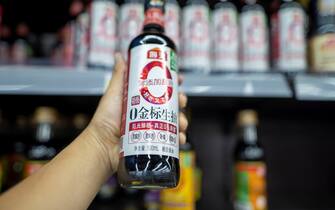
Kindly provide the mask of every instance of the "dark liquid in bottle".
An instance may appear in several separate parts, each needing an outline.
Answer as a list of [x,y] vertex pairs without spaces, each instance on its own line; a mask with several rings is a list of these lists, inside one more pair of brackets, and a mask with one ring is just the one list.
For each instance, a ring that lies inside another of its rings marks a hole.
[[[180,174],[179,169],[179,160],[174,157],[162,155],[135,155],[123,157],[120,160],[118,174],[118,178],[119,182],[123,187],[134,188],[169,188],[176,187],[178,183]],[[165,46],[170,48],[175,51],[176,51],[175,45],[168,37],[161,33],[157,32],[154,25],[150,25],[144,28],[145,33],[141,34],[132,41],[129,49],[131,49],[141,45],[152,44]]]

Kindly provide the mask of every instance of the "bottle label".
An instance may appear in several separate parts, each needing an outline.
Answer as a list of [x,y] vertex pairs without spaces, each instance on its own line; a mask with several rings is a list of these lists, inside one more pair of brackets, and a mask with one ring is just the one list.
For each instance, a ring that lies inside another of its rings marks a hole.
[[166,189],[161,191],[161,210],[195,210],[195,193],[196,189],[195,185],[196,181],[195,172],[195,157],[194,152],[186,152],[182,151],[180,154],[180,170],[181,170],[179,183],[177,187],[173,189]]
[[126,4],[122,5],[120,13],[119,34],[120,32],[120,50],[124,58],[127,60],[128,54],[128,49],[131,42],[134,38],[140,34],[143,27],[144,15],[143,17],[144,9],[142,4],[136,4],[132,3],[134,4]]
[[333,34],[324,34],[326,35],[321,35],[317,36],[311,40],[312,64],[314,70],[317,71],[334,71],[335,69],[335,35]]
[[76,59],[76,66],[79,67],[86,67],[87,63],[87,56],[89,44],[89,16],[87,13],[83,13],[78,17],[78,21],[76,25],[76,35],[75,33],[76,39],[75,38],[76,46],[76,53],[75,51]]
[[178,87],[177,62],[175,52],[168,47],[152,44],[148,44],[135,47],[130,52],[129,68],[123,109],[121,138],[122,142],[121,156],[142,155],[146,155],[150,154],[157,155],[164,155],[179,158],[178,98]]
[[208,71],[210,68],[210,47],[209,24],[209,10],[207,6],[199,5],[192,5],[184,8],[183,13],[183,19],[182,30],[183,36],[182,57],[181,64],[182,68],[194,71]]
[[283,70],[302,70],[307,67],[306,54],[305,29],[305,16],[304,12],[301,8],[297,8],[291,7],[293,8],[287,8],[279,10],[279,38],[280,42],[279,47],[279,60],[278,67]]
[[93,1],[91,8],[91,17],[90,40],[90,50],[88,60],[89,64],[95,66],[102,66],[108,68],[112,68],[114,65],[114,55],[116,48],[117,35],[116,34],[116,26],[117,6],[116,4],[108,1]]
[[243,70],[261,71],[265,71],[269,69],[268,52],[269,48],[268,39],[268,35],[266,23],[266,17],[264,11],[246,11],[241,14],[241,25],[242,47],[242,66]]
[[253,209],[261,210],[267,210],[266,182],[265,176],[266,174],[266,168],[264,162],[237,162],[235,165],[235,210],[255,210]]
[[226,70],[230,70],[237,71],[239,67],[239,46],[237,16],[237,11],[232,8],[221,8],[214,11],[212,21],[212,33],[214,37],[213,42],[214,53],[213,58],[213,69],[222,71]]
[[25,178],[35,173],[45,165],[48,161],[28,161],[30,160],[26,161],[24,166],[23,173],[23,177]]
[[180,39],[180,23],[179,25],[180,17],[180,9],[178,5],[172,4],[167,3],[165,7],[165,33],[175,44],[177,48],[178,49],[179,49]]

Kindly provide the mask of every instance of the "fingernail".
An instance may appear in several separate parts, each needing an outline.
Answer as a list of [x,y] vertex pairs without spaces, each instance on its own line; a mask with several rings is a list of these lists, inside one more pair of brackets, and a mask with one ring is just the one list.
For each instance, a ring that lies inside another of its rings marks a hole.
[[115,57],[116,63],[119,63],[121,61],[122,57],[122,56],[118,51],[116,54],[115,52]]

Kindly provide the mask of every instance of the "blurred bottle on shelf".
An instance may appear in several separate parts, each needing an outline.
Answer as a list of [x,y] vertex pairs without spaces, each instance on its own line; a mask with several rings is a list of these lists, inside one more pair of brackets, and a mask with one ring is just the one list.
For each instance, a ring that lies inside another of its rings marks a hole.
[[9,27],[5,25],[2,25],[0,31],[0,65],[2,64],[6,64],[10,63],[10,43],[11,31]]
[[160,210],[160,191],[158,190],[149,190],[145,193],[144,198],[144,206],[145,210]]
[[212,29],[213,39],[212,45],[213,49],[212,62],[212,69],[214,72],[231,71],[239,71],[239,43],[238,20],[238,12],[233,2],[228,0],[222,0],[216,4],[212,16]]
[[264,72],[269,70],[269,43],[268,36],[267,17],[264,10],[263,6],[258,3],[257,4],[257,0],[244,0],[244,5],[241,12],[240,17],[241,48],[241,62],[243,71],[249,71]]
[[116,29],[117,25],[117,13],[118,7],[114,0],[92,0],[90,7],[90,27],[89,44],[88,61],[88,65],[90,68],[111,71],[114,65],[114,55],[116,50],[117,42],[117,33]]
[[28,147],[26,155],[27,159],[24,166],[23,175],[24,178],[36,172],[41,168],[51,159],[56,155],[57,151],[55,137],[55,132],[56,124],[58,116],[58,112],[54,109],[50,107],[38,107],[35,111],[33,118],[34,129],[33,134],[33,139]]
[[195,153],[190,143],[188,142],[184,145],[180,145],[180,165],[181,169],[180,176],[180,180],[179,184],[176,188],[172,189],[165,189],[161,191],[161,206],[160,210],[195,210],[195,205],[197,188],[196,187],[197,183],[196,174],[195,157]]
[[272,38],[272,58],[274,67],[281,71],[289,71],[287,72],[296,71],[305,71],[307,67],[306,36],[306,15],[304,9],[297,1],[293,0],[278,0],[272,2],[277,4],[278,6],[272,14],[271,17],[271,22],[272,28],[271,32]]
[[16,123],[15,134],[13,133],[11,140],[9,143],[9,149],[6,155],[5,154],[6,162],[6,175],[4,178],[4,189],[8,189],[15,185],[22,180],[23,171],[25,160],[26,160],[24,152],[25,152],[25,145],[24,143],[28,129],[28,119],[24,116],[18,116],[16,120]]
[[29,26],[25,23],[19,23],[16,28],[16,39],[13,44],[12,46],[11,53],[12,63],[17,64],[25,64],[27,63],[29,58],[33,55],[32,48],[32,47],[29,42],[28,38],[30,31]]
[[182,15],[182,23],[181,30],[182,34],[181,51],[181,55],[180,66],[182,70],[187,71],[206,73],[210,72],[210,64],[211,50],[210,52],[211,39],[209,29],[210,25],[209,16],[209,6],[205,0],[188,0],[183,10]]
[[131,42],[136,36],[140,34],[143,27],[144,15],[143,16],[144,13],[143,0],[125,0],[124,4],[121,5],[119,19],[119,34],[120,44],[119,49],[122,54],[124,59],[127,60],[128,58],[128,49]]
[[257,131],[258,120],[257,113],[252,110],[244,110],[238,113],[238,120],[239,134],[237,143],[234,154],[234,193],[233,197],[236,210],[243,210],[247,209],[254,210],[267,210],[266,175],[266,165],[264,159],[264,149],[258,140]]
[[312,70],[316,72],[335,72],[335,1],[327,0],[312,0],[311,3],[311,14],[310,18],[312,25],[312,36],[310,40],[310,55]]
[[69,22],[68,22],[62,30],[62,44],[60,49],[61,51],[61,62],[63,66],[70,67],[74,65],[74,61],[75,41],[75,21],[73,20]]
[[81,69],[86,69],[87,65],[87,60],[89,44],[89,15],[86,11],[82,13],[77,17],[75,28],[76,26],[75,39],[75,60],[74,58],[75,66]]
[[165,22],[166,34],[175,44],[178,52],[179,49],[180,51],[180,8],[179,3],[175,0],[168,0],[166,1],[165,12]]

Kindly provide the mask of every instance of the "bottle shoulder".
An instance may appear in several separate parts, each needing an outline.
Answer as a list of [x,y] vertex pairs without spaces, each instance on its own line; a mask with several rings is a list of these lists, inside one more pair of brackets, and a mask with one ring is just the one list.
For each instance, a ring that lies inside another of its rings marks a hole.
[[156,44],[168,47],[176,51],[176,47],[173,41],[168,37],[164,34],[160,33],[148,32],[146,32],[139,35],[135,38],[134,38],[130,44],[129,50],[130,49],[131,49],[138,46],[148,44]]

